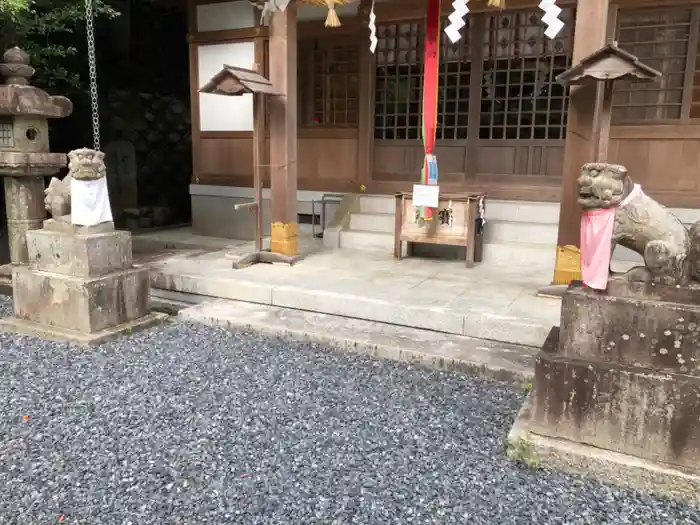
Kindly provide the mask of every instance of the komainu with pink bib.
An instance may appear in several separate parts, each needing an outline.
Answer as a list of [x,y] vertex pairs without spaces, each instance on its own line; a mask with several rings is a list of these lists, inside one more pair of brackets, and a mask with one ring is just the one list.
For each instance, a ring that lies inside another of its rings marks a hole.
[[646,264],[631,269],[625,276],[629,282],[639,282],[672,285],[683,285],[700,278],[700,223],[693,225],[689,231],[673,213],[643,192],[641,186],[633,182],[624,166],[601,163],[589,163],[584,165],[579,180],[579,203],[584,209],[581,224],[581,251],[582,281],[589,287],[600,290],[606,289],[609,275],[609,264],[615,246],[619,244],[640,254]]
[[[630,178],[624,166],[592,162],[583,166],[579,180],[579,203],[583,209],[581,225],[581,255],[582,281],[573,281],[562,296],[560,326],[553,327],[536,358],[533,385],[508,437],[509,451],[528,450],[528,458],[535,457],[555,468],[571,469],[607,481],[686,500],[700,506],[700,318],[700,222],[687,229],[673,213],[648,196]],[[614,245],[622,245],[640,254],[645,263],[622,274],[610,275],[609,266]]]

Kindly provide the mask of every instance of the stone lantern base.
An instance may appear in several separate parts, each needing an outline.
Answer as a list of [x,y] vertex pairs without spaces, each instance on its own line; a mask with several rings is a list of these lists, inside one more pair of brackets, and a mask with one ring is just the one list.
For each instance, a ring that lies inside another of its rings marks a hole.
[[45,229],[26,232],[30,266],[13,268],[14,302],[14,318],[0,320],[4,328],[49,339],[66,340],[85,344],[100,342],[115,335],[151,325],[167,316],[149,312],[149,284],[148,269],[134,268],[132,264],[131,236],[129,232],[111,231],[94,233],[84,227],[76,233],[64,231],[71,226],[64,224],[54,228],[51,221],[46,221]]

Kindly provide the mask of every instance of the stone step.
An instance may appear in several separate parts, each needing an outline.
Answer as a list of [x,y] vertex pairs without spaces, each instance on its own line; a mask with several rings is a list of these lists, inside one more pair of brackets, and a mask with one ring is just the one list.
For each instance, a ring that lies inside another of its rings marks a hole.
[[[539,266],[551,264],[553,269],[555,256],[556,238],[549,243],[507,242],[485,242],[484,247],[484,261],[490,264],[510,266],[514,264],[522,266],[535,265]],[[340,248],[367,251],[393,253],[394,237],[393,233],[385,233],[361,230],[347,230],[340,233]]]
[[490,265],[512,267],[516,266],[521,268],[536,267],[540,269],[544,268],[551,269],[553,273],[556,253],[556,244],[548,245],[543,244],[519,243],[485,243],[483,247],[483,262]]
[[341,231],[340,238],[340,248],[367,251],[393,253],[394,239],[393,233],[383,233],[370,231],[356,230]]
[[362,213],[395,214],[395,197],[384,195],[360,195],[360,212]]
[[[560,314],[560,304],[556,299],[541,299],[532,294],[513,294],[514,300],[479,296],[464,295],[462,300],[425,304],[407,294],[392,295],[388,288],[386,294],[368,294],[361,288],[348,288],[329,283],[309,286],[307,282],[272,283],[246,279],[244,273],[214,277],[199,265],[195,271],[185,269],[194,267],[191,262],[183,261],[154,265],[149,269],[152,288],[267,305],[294,310],[319,313],[438,332],[524,345],[539,348],[553,325],[557,324]],[[407,259],[407,270],[413,265]],[[380,258],[388,258],[390,254],[382,254]],[[483,264],[482,271],[491,265]],[[510,274],[521,275],[521,270]],[[396,276],[401,277],[400,267]]]
[[533,375],[536,348],[483,340],[474,338],[345,317],[334,315],[282,308],[273,306],[225,300],[213,300],[179,311],[180,319],[233,330],[251,330],[275,337],[281,337],[287,340],[313,342],[341,350],[371,355],[375,357],[423,365],[442,370],[461,371],[527,385]]
[[381,213],[352,213],[350,219],[349,229],[354,230],[393,234],[395,226],[395,214]]
[[517,201],[491,200],[487,199],[486,204],[485,214],[487,221],[506,221],[530,223],[545,224],[558,224],[559,216],[559,204],[547,202]]
[[543,245],[556,245],[558,232],[558,223],[536,223],[517,221],[487,219],[485,234],[485,243],[525,243]]

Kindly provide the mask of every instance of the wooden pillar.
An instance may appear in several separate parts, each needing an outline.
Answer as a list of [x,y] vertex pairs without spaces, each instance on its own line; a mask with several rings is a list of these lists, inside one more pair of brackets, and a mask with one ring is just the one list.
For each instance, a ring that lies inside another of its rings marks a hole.
[[271,208],[271,252],[289,256],[298,256],[297,219],[297,108],[298,104],[297,85],[297,35],[296,2],[291,2],[284,12],[278,11],[274,12],[270,25],[269,50],[269,78],[276,90],[283,95],[269,98],[270,166]]
[[[572,87],[570,92],[567,130],[563,166],[563,180],[557,246],[553,284],[566,284],[581,278],[580,254],[580,227],[581,211],[578,204],[577,181],[583,164],[593,161],[595,132],[595,108],[597,96],[596,86],[592,84],[586,86]],[[573,65],[605,45],[609,18],[609,0],[578,0],[574,36]]]

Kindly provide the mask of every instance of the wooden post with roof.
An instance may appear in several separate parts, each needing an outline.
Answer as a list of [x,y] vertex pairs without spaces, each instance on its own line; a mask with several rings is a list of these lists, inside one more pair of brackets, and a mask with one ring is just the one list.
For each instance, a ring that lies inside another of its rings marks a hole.
[[[240,96],[246,94],[252,94],[254,100],[253,107],[254,122],[253,137],[254,177],[254,187],[255,199],[251,202],[235,205],[236,209],[249,208],[255,213],[255,248],[254,252],[245,256],[233,263],[234,269],[243,268],[259,262],[293,264],[299,260],[300,256],[290,256],[273,252],[267,252],[263,250],[263,237],[264,233],[262,211],[263,194],[262,189],[263,184],[262,177],[263,162],[265,157],[263,147],[266,139],[264,135],[265,121],[265,96],[280,96],[279,92],[273,87],[272,83],[258,72],[243,68],[225,65],[212,79],[199,89],[200,92],[227,96]],[[262,69],[261,63],[257,68]]]
[[579,63],[557,77],[557,81],[568,86],[579,86],[597,83],[602,92],[602,102],[596,105],[596,115],[594,119],[594,136],[591,154],[591,158],[598,162],[607,162],[610,139],[610,129],[613,93],[613,88],[615,80],[626,80],[632,82],[651,82],[661,76],[660,72],[644,64],[634,55],[619,48],[617,42],[613,42],[582,59]]

